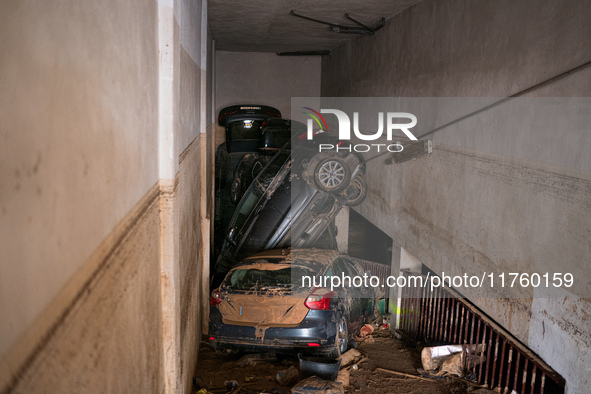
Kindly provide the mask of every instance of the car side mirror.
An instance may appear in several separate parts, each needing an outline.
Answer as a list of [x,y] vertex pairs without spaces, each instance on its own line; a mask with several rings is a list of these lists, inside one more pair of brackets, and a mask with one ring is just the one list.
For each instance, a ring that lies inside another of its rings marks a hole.
[[228,242],[232,244],[234,246],[236,246],[236,239],[237,231],[236,226],[229,231],[227,238]]

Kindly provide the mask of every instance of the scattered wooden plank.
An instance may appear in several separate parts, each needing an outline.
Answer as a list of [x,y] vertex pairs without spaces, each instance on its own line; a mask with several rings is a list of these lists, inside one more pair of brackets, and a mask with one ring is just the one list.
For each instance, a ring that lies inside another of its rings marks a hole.
[[407,377],[415,379],[422,380],[430,382],[437,382],[437,380],[425,378],[421,376],[407,374],[405,373],[394,371],[382,368],[376,368],[377,371],[379,371],[393,374]]

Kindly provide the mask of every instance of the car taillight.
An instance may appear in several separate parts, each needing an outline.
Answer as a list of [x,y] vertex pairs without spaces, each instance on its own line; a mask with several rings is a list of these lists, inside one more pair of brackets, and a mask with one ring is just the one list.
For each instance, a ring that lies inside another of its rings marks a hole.
[[225,119],[230,116],[236,113],[238,111],[234,110],[236,111],[226,112],[224,113],[219,115],[218,119],[218,123],[220,123]]
[[315,310],[330,310],[330,300],[336,293],[333,291],[322,293],[317,288],[308,296],[304,304],[308,309]]
[[210,299],[210,305],[212,306],[216,306],[220,304],[221,302],[221,298],[219,288],[212,291]]

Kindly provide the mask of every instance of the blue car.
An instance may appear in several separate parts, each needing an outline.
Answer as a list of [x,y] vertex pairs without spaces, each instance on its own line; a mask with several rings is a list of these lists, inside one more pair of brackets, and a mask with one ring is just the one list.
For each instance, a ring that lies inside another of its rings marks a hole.
[[343,286],[331,287],[328,282],[321,286],[317,286],[322,278],[364,276],[362,268],[354,258],[335,251],[312,249],[292,249],[287,248],[263,252],[247,258],[229,271],[219,288],[212,292],[210,302],[209,342],[215,349],[257,352],[287,353],[294,352],[305,354],[337,357],[347,350],[350,338],[357,333],[363,325],[372,320],[374,314],[376,295],[375,289],[362,287],[358,288]]

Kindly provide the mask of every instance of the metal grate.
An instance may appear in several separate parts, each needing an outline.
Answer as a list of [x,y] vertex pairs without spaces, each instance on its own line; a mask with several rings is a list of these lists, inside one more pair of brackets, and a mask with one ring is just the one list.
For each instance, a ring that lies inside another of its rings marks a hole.
[[[406,287],[402,289],[401,302],[400,329],[414,339],[437,344],[481,344],[486,347],[486,351],[481,353],[479,360],[462,357],[466,362],[464,369],[467,379],[490,388],[500,388],[501,393],[510,393],[514,391],[520,394],[564,394],[565,380],[534,353],[467,300],[451,289],[436,288],[432,292],[429,286],[424,287]],[[402,274],[407,277],[419,275],[403,269]]]
[[[386,283],[387,279],[390,275],[392,266],[366,260],[356,259],[356,260],[362,267],[367,274],[375,276],[379,278],[379,283]],[[378,293],[378,298],[386,298],[386,287],[381,287],[377,289]]]

